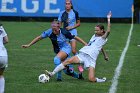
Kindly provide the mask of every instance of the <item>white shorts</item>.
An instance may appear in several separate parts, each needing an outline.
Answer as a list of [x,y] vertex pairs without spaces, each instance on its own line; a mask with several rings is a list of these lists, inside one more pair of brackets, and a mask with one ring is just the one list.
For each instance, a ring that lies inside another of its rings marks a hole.
[[80,52],[78,55],[76,55],[79,59],[81,64],[82,62],[84,64],[84,68],[86,68],[90,67],[90,66],[95,68],[96,64],[96,60],[94,60],[94,59],[90,57],[91,56],[85,53]]
[[8,57],[6,56],[0,56],[0,69],[6,67],[6,66],[8,63]]

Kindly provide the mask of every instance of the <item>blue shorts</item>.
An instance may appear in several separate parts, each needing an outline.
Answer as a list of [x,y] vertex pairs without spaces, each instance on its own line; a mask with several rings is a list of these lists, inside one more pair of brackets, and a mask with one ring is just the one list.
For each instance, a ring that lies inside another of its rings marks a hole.
[[77,36],[78,34],[76,29],[73,29],[69,31],[71,34]]
[[59,50],[65,52],[69,57],[71,52],[71,47],[72,46],[68,45],[63,47]]
[[[73,29],[69,31],[71,34],[77,36],[78,34],[76,29]],[[69,40],[72,41],[76,39],[71,39],[73,40]]]

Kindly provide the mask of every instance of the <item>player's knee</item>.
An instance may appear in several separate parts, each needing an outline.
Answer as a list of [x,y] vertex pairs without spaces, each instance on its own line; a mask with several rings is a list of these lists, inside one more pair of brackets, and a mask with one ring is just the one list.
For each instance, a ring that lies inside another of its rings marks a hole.
[[54,59],[54,64],[57,65],[61,64],[61,59],[57,56],[55,56]]

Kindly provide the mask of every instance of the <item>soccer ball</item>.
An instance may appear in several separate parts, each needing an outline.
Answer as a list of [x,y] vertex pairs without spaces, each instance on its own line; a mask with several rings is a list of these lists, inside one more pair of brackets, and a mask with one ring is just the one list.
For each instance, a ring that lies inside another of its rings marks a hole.
[[39,74],[38,81],[41,83],[45,83],[49,82],[50,77],[49,76],[45,74],[41,74],[40,76]]

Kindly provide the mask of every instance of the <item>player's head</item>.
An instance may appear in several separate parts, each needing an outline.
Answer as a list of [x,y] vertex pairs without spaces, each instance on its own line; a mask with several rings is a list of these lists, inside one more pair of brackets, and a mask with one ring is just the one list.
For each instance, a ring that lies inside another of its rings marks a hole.
[[103,35],[105,33],[104,28],[104,26],[100,24],[99,24],[95,26],[95,33],[98,35]]
[[51,24],[52,29],[54,34],[59,34],[60,26],[60,24],[58,20],[56,19],[55,18]]
[[73,9],[72,0],[65,0],[65,9],[68,10]]

